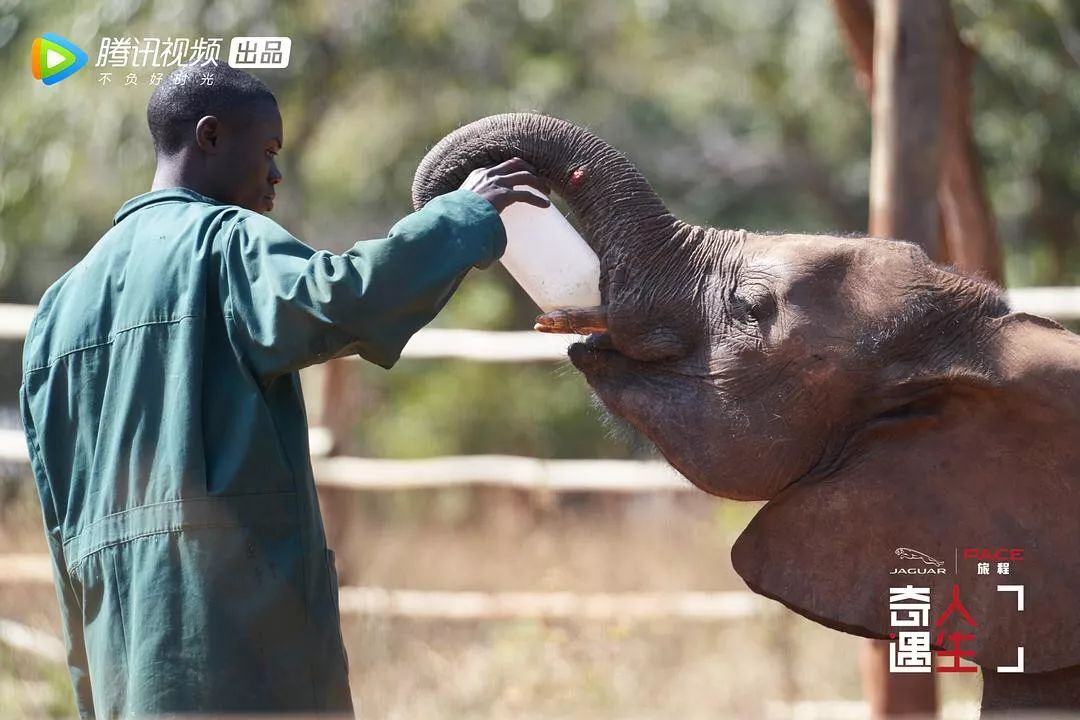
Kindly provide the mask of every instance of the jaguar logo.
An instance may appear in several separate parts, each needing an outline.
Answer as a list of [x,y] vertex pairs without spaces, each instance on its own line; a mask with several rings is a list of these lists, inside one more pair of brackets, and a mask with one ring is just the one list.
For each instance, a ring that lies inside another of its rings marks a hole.
[[918,560],[922,561],[925,565],[932,565],[936,567],[942,566],[945,562],[936,559],[924,553],[910,548],[900,547],[895,550],[895,554],[901,559]]
[[894,568],[890,574],[944,574],[948,571],[943,567],[944,561],[939,560],[920,551],[905,547],[900,547],[895,549],[895,555],[902,560],[919,560],[922,564],[931,567],[913,568]]

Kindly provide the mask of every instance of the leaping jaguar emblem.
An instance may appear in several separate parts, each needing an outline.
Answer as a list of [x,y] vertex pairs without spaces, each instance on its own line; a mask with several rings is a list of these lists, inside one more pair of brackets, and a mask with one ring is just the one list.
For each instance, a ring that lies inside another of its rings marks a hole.
[[945,562],[936,559],[924,553],[910,548],[900,547],[895,550],[895,554],[902,559],[915,560],[919,560],[927,565],[931,565],[938,567],[942,566]]

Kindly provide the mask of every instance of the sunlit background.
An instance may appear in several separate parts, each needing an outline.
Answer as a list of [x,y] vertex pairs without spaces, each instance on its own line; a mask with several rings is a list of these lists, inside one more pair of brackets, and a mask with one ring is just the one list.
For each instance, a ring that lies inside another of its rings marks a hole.
[[[325,2],[0,0],[0,302],[30,304],[99,239],[122,201],[149,189],[154,159],[145,117],[150,71],[137,68],[138,84],[125,87],[122,69],[104,86],[95,62],[102,37],[221,37],[290,35],[294,52],[288,69],[257,71],[278,96],[286,126],[276,220],[313,247],[340,250],[363,238],[378,237],[409,211],[412,173],[428,148],[461,123],[508,110],[537,110],[587,126],[629,155],[679,217],[704,224],[761,231],[866,232],[871,118],[842,41],[832,5],[824,0],[399,0],[329,0]],[[393,618],[348,612],[343,620],[357,708],[367,718],[785,717],[794,701],[860,699],[855,641],[781,611],[725,621]],[[728,549],[757,506],[718,501],[696,492],[566,493],[468,486],[450,489],[365,492],[327,489],[328,528],[344,586],[441,591],[745,591],[730,565]],[[1080,284],[1080,9],[1065,0],[960,0],[952,4],[963,36],[979,52],[974,78],[973,130],[1011,286]],[[404,459],[494,453],[546,458],[647,459],[653,451],[637,437],[605,419],[576,371],[560,363],[491,364],[456,360],[405,360],[390,373],[361,363],[348,363],[338,452],[344,455]],[[74,712],[64,665],[0,643],[0,716],[69,716]],[[497,265],[469,275],[434,327],[528,331],[537,309]],[[29,472],[14,464],[0,483],[0,553],[43,553],[46,547]],[[90,54],[89,67],[49,88],[30,77],[29,44],[41,32],[57,32]],[[58,613],[49,583],[0,583],[0,616],[58,636]],[[0,343],[0,425],[17,429],[20,342]],[[944,701],[978,699],[978,679],[965,675],[942,683]]]

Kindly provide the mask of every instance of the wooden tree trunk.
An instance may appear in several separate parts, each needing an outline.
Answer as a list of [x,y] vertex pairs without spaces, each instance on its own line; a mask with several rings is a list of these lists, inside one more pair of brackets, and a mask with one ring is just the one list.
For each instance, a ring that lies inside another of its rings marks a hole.
[[[908,240],[920,244],[931,258],[943,257],[937,196],[941,173],[942,69],[944,65],[944,0],[922,0],[916,4],[899,0],[878,0],[873,39],[872,139],[869,231],[871,235]],[[932,675],[895,674],[888,671],[889,647],[886,641],[872,641],[862,649],[863,682],[875,718],[914,713],[935,713],[937,705],[936,686]]]
[[[993,216],[982,185],[980,165],[972,137],[971,124],[971,75],[976,53],[959,37],[950,7],[945,3],[945,59],[946,89],[942,110],[942,174],[937,188],[941,214],[938,253],[930,256],[937,261],[951,263],[962,271],[980,274],[1000,284],[1004,284],[1003,261]],[[859,85],[871,100],[874,86],[874,12],[870,0],[833,0],[834,9]]]
[[924,0],[914,3],[897,0],[879,0],[874,31],[873,140],[871,159],[870,230],[872,235],[908,240],[920,244],[933,259],[940,256],[938,188],[941,171],[942,141],[942,70],[945,66],[945,0]]
[[[981,274],[1004,285],[1003,263],[994,221],[982,184],[980,168],[972,137],[970,97],[974,52],[960,38],[949,6],[945,1],[934,9],[927,3],[909,3],[909,7],[944,15],[945,73],[947,87],[941,112],[943,153],[941,175],[937,185],[940,204],[936,253],[926,248],[933,259],[954,264],[960,270]],[[936,688],[932,675],[899,675],[888,672],[888,642],[867,640],[862,643],[860,662],[864,691],[875,719],[912,712],[934,713],[936,704]],[[874,88],[879,83],[896,83],[896,63],[883,51],[875,57],[875,13],[869,0],[833,0],[834,9],[860,86],[874,105],[876,121],[877,113]],[[871,218],[871,232],[920,241],[917,237],[905,235],[905,231],[890,214],[896,211],[895,201]],[[899,2],[879,2],[879,14],[889,13],[894,24]],[[875,77],[875,65],[890,62],[890,80]],[[901,23],[894,28],[900,32],[898,41],[903,46],[911,40]],[[896,179],[891,173],[883,172],[883,180]],[[878,144],[878,128],[875,124],[875,149]],[[895,157],[895,153],[883,153],[887,157]]]
[[[971,180],[974,154],[971,150],[966,84],[954,82],[959,78],[969,82],[970,54],[961,63],[954,57],[962,46],[956,34],[947,0],[925,0],[915,3],[898,0],[878,0],[876,16],[867,0],[834,0],[834,6],[861,86],[869,96],[872,109],[873,134],[870,199],[870,234],[918,242],[933,260],[959,262],[973,270],[969,263],[985,261],[987,254],[967,251],[962,246],[970,217],[960,206],[973,200],[962,183]],[[874,719],[910,714],[934,715],[937,705],[936,685],[932,675],[889,673],[889,642],[869,639],[861,644],[860,661],[863,688]],[[943,84],[946,69],[953,86],[951,97],[963,93],[966,97],[943,99]],[[959,141],[963,151],[944,152]],[[997,247],[990,223],[989,244]],[[994,275],[1000,282],[1000,259]],[[985,203],[976,206],[989,216]],[[981,199],[981,184],[973,190]],[[985,227],[975,227],[976,232],[987,232]]]
[[[920,244],[931,258],[942,259],[941,217],[938,198],[942,151],[942,86],[945,57],[946,0],[921,0],[917,3],[901,0],[878,0],[873,36],[872,139],[870,201],[870,235],[908,240]],[[934,676],[889,673],[889,644],[884,641],[870,641],[864,645],[861,657],[864,685],[874,718],[916,713],[934,714],[937,704]]]

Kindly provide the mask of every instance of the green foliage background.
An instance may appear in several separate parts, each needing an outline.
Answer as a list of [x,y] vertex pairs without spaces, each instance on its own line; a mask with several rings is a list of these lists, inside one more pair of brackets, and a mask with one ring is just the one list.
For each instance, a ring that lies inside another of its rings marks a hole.
[[[699,222],[764,230],[860,232],[866,227],[870,118],[843,50],[830,4],[824,0],[515,0],[334,0],[311,2],[132,0],[0,0],[0,300],[31,303],[100,237],[120,203],[149,187],[154,162],[144,118],[149,71],[138,68],[139,86],[124,88],[122,69],[109,87],[98,84],[98,69],[91,66],[57,86],[44,87],[29,76],[28,57],[32,37],[49,30],[84,46],[94,64],[101,37],[219,37],[288,34],[294,41],[290,68],[259,72],[278,94],[287,125],[277,220],[312,246],[343,250],[357,239],[379,236],[408,211],[412,172],[428,147],[461,123],[507,110],[539,110],[589,126],[629,155],[678,214]],[[982,57],[976,69],[975,131],[1005,249],[1009,284],[1077,283],[1080,179],[1080,12],[1066,0],[962,0],[955,5],[960,27]],[[551,457],[635,456],[648,452],[639,440],[598,423],[587,390],[575,372],[545,364],[510,366],[405,361],[391,373],[368,367],[358,370],[364,399],[351,447],[356,452],[403,457],[462,452],[509,452]],[[500,267],[470,275],[436,326],[525,330],[536,311]]]

